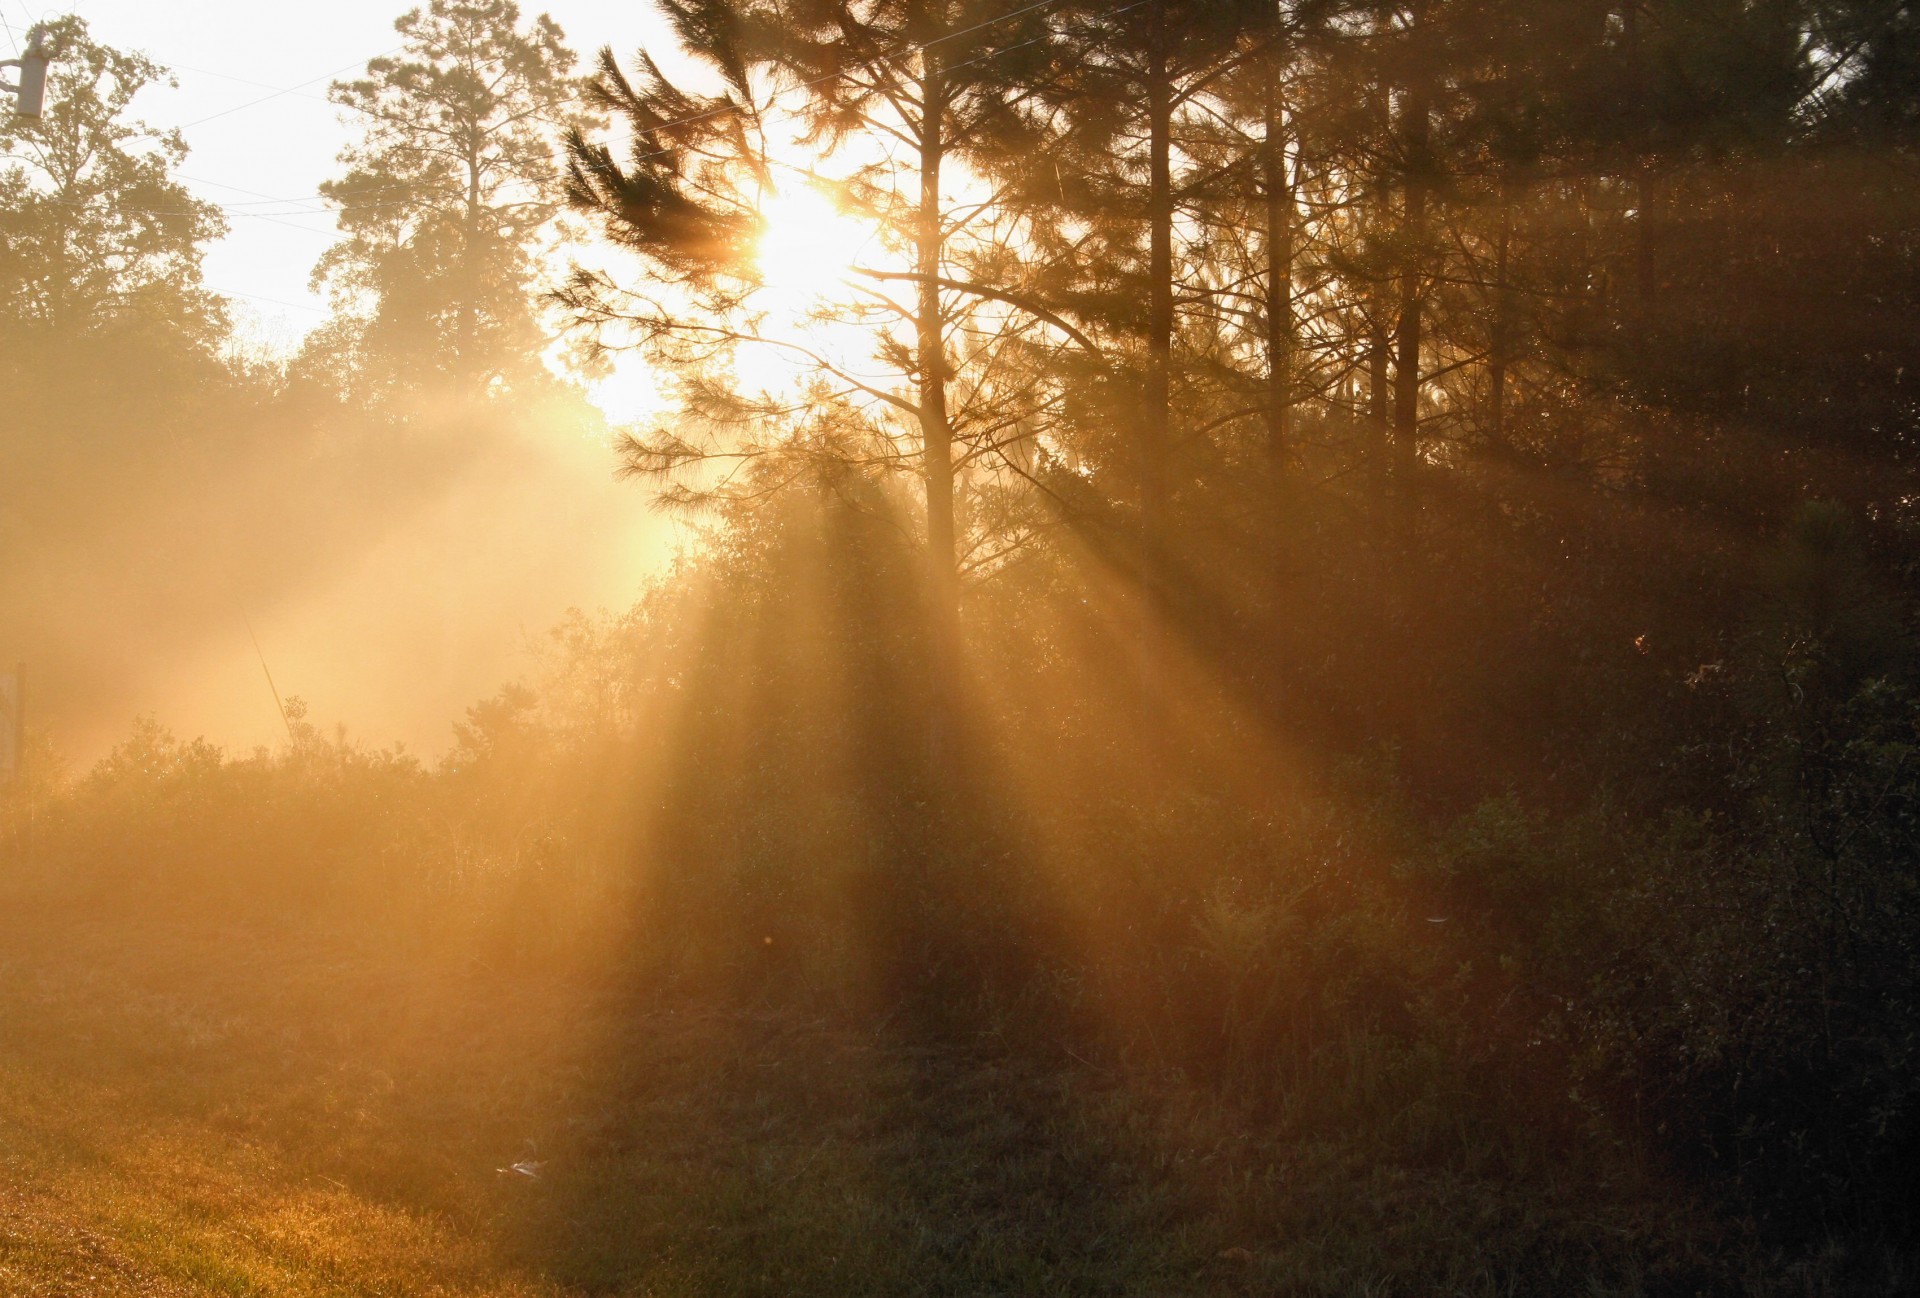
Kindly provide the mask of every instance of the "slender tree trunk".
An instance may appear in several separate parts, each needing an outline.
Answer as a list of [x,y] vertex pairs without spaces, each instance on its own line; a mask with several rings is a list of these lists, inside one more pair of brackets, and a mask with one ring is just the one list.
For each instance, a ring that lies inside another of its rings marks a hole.
[[68,325],[74,312],[72,245],[79,206],[76,196],[81,168],[78,162],[62,168],[55,191],[58,206],[48,271],[46,305],[47,325],[56,333]]
[[1404,108],[1404,145],[1408,158],[1404,188],[1403,257],[1400,280],[1393,428],[1396,470],[1408,484],[1417,468],[1424,296],[1423,251],[1426,235],[1429,178],[1426,155],[1429,138],[1428,103],[1423,89],[1417,86],[1408,92]]
[[72,281],[71,260],[72,221],[64,214],[57,219],[47,282],[47,323],[56,336],[70,321],[73,294],[71,290]]
[[1373,473],[1378,485],[1382,485],[1391,472],[1388,461],[1393,413],[1393,394],[1391,382],[1392,337],[1389,327],[1388,288],[1384,282],[1376,282],[1371,288],[1369,305],[1368,386],[1370,441],[1369,450]]
[[1510,455],[1512,450],[1507,438],[1506,419],[1506,388],[1512,333],[1512,296],[1509,286],[1513,207],[1511,178],[1503,174],[1500,184],[1500,224],[1496,242],[1492,320],[1488,368],[1489,398],[1487,432],[1489,440],[1501,455]]
[[1169,483],[1172,446],[1171,389],[1172,344],[1175,322],[1172,242],[1174,214],[1171,168],[1171,143],[1174,89],[1164,0],[1151,0],[1145,68],[1149,176],[1147,214],[1149,243],[1146,368],[1137,448],[1139,469],[1141,590],[1138,607],[1139,685],[1147,742],[1157,746],[1164,737],[1158,701],[1162,693],[1162,623],[1169,586]]
[[[1368,469],[1373,489],[1382,499],[1393,472],[1391,458],[1393,409],[1393,393],[1391,383],[1392,342],[1389,268],[1383,264],[1368,283],[1366,304],[1368,331],[1366,357],[1368,376]],[[1384,136],[1392,131],[1390,88],[1383,82],[1374,82],[1369,95],[1369,116],[1374,127]],[[1383,180],[1370,196],[1374,207],[1383,213],[1391,201],[1391,188]]]
[[920,193],[915,232],[918,287],[916,310],[916,359],[920,431],[922,435],[930,598],[934,601],[936,618],[943,623],[957,615],[955,492],[951,427],[947,403],[947,371],[940,289],[936,281],[941,271],[943,240],[940,188],[945,149],[943,128],[947,106],[947,85],[935,51],[925,49],[921,83],[922,115],[918,140]]
[[1294,183],[1286,158],[1286,132],[1280,82],[1281,53],[1276,45],[1268,60],[1261,159],[1266,202],[1266,240],[1268,263],[1266,290],[1267,415],[1269,451],[1276,478],[1284,474],[1291,451],[1291,427],[1293,407],[1293,353],[1294,349],[1293,280],[1295,200]]
[[463,235],[454,377],[461,399],[477,398],[478,367],[476,355],[478,328],[477,318],[480,276],[478,267],[481,196],[481,173],[477,138],[469,137],[466,155],[467,187],[463,217]]
[[1657,194],[1650,160],[1644,157],[1637,161],[1634,182],[1635,197],[1633,293],[1629,330],[1628,353],[1633,380],[1645,391],[1657,371],[1655,333],[1659,307],[1657,275],[1656,220]]
[[914,227],[916,271],[915,362],[925,501],[929,658],[925,665],[928,709],[925,737],[930,780],[944,787],[954,757],[952,730],[957,715],[951,686],[958,664],[959,592],[952,427],[947,402],[948,373],[941,291],[937,280],[943,267],[944,235],[940,189],[947,145],[944,128],[947,121],[949,86],[936,48],[923,48],[919,91],[921,116],[917,140],[920,189]]
[[1140,452],[1141,521],[1150,605],[1161,596],[1168,503],[1168,462],[1171,449],[1170,381],[1174,321],[1172,244],[1174,211],[1171,176],[1171,145],[1173,93],[1164,2],[1154,0],[1150,11],[1151,35],[1146,68],[1149,140],[1149,252],[1148,351]]
[[1643,161],[1638,168],[1635,180],[1636,207],[1635,236],[1635,269],[1634,280],[1635,302],[1642,347],[1647,341],[1645,334],[1649,324],[1656,294],[1655,195],[1649,166]]

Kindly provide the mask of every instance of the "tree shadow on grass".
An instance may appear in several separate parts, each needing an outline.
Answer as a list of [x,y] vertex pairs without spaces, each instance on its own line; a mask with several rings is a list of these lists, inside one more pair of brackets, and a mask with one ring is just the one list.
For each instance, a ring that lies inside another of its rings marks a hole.
[[595,1122],[554,1152],[552,1179],[529,1189],[517,1234],[522,1256],[556,1280],[594,1291],[791,1295],[1168,1292],[1181,1262],[1170,1231],[1169,1205],[1128,1185],[1114,1136],[1059,1076],[1044,1077],[1019,1064],[830,1025],[737,1016],[682,1024],[636,1023],[635,1053],[648,1062],[631,1069]]
[[967,732],[954,663],[912,571],[887,542],[878,512],[832,509],[790,521],[762,595],[721,608],[707,630],[712,645],[685,674],[681,708],[650,804],[660,808],[634,854],[652,870],[636,895],[634,932],[608,976],[609,1008],[591,1027],[572,1108],[542,1138],[540,1175],[519,1186],[508,1235],[527,1266],[587,1291],[792,1295],[1172,1292],[1187,1265],[1168,1201],[1141,1175],[1099,1098],[1070,1069],[1038,1005],[1050,911],[979,736]]

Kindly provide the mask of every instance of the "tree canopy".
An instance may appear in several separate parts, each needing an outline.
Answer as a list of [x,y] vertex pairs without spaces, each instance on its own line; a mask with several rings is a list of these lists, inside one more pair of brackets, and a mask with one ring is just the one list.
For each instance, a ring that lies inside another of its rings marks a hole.
[[197,199],[173,174],[187,155],[178,131],[160,132],[129,116],[132,102],[146,86],[168,81],[167,71],[149,58],[99,43],[81,17],[65,17],[48,24],[47,45],[53,59],[46,114],[36,122],[9,114],[0,118],[0,147],[7,154],[0,189],[0,330],[56,332],[68,338],[119,326],[164,327],[203,346],[215,343],[225,329],[222,304],[199,283],[203,245],[225,232],[225,220],[216,207]]
[[344,172],[320,189],[338,208],[343,239],[320,260],[313,277],[334,295],[341,317],[317,345],[373,390],[440,385],[468,394],[535,381],[547,339],[538,311],[539,255],[552,247],[560,198],[554,141],[585,121],[563,32],[546,14],[525,23],[513,0],[435,0],[395,21],[404,49],[369,61],[365,77],[334,83],[329,97],[345,111],[360,136],[339,157]]

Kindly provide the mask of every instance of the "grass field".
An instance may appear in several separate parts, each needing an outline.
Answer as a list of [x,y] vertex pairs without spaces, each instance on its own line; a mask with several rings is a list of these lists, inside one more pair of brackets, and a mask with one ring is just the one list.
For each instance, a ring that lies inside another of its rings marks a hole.
[[603,969],[532,975],[443,951],[398,950],[340,936],[12,913],[0,925],[0,1292],[10,1295],[739,1294],[1687,1293],[1743,1289],[1707,1216],[1648,1179],[1599,1186],[1467,1133],[1440,1132],[1414,1105],[1396,1114],[1239,1115],[1177,1077],[1122,1076],[1069,1054],[915,1045],[889,1029],[736,1006],[726,1012],[640,1003]]

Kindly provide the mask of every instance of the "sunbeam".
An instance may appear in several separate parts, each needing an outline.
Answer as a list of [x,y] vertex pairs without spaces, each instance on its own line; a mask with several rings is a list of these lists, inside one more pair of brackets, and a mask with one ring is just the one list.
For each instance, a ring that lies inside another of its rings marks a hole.
[[[604,1298],[1304,1294],[1883,1294],[1914,1288],[1920,1136],[1920,400],[1920,44],[1891,0],[1285,0],[1232,7],[1187,0],[672,0],[661,8],[474,0],[306,9],[99,2],[11,33],[0,111],[0,1294]],[[292,237],[270,283],[240,272],[263,232]],[[311,314],[308,332],[256,328],[245,302]]]

